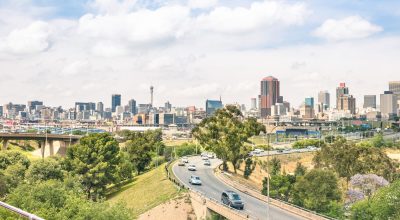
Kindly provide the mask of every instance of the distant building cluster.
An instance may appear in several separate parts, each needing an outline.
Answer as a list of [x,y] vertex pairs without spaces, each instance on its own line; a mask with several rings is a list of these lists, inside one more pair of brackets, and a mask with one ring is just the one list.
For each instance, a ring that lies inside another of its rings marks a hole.
[[[123,104],[121,94],[111,94],[111,106],[105,107],[103,102],[75,102],[74,107],[67,109],[60,107],[46,107],[42,101],[30,101],[26,104],[7,103],[0,107],[0,117],[4,119],[17,120],[26,122],[61,121],[67,120],[72,121],[95,122],[111,122],[123,125],[158,126],[185,126],[198,123],[203,119],[213,115],[219,109],[224,107],[221,98],[213,100],[209,99],[205,100],[205,106],[198,108],[194,106],[182,107],[175,107],[168,100],[162,107],[155,107],[153,102],[154,94],[154,87],[150,86],[150,98],[148,103],[138,103],[132,98]],[[346,118],[354,118],[372,121],[391,120],[400,115],[400,81],[389,82],[389,90],[382,92],[379,97],[379,103],[377,103],[377,95],[364,95],[363,106],[357,109],[356,100],[345,83],[340,83],[336,89],[335,102],[331,102],[331,94],[327,91],[319,91],[317,99],[310,97],[305,97],[303,103],[297,108],[293,107],[280,93],[281,86],[279,80],[271,75],[261,80],[258,98],[250,98],[250,109],[243,104],[227,104],[237,106],[246,117],[254,117],[259,119],[284,122],[313,120],[334,121]],[[335,107],[331,103],[336,103]]]

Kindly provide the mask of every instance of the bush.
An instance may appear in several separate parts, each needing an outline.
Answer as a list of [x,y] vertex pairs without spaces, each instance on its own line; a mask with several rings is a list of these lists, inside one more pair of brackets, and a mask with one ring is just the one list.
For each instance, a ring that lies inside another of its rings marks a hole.
[[292,148],[296,149],[300,149],[305,148],[309,146],[319,147],[325,145],[325,142],[321,140],[317,139],[303,139],[305,140],[300,140],[295,142],[292,146]]

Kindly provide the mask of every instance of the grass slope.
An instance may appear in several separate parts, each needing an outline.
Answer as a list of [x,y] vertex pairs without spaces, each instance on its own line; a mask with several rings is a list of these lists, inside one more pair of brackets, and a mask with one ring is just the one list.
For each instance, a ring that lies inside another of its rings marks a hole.
[[163,165],[157,168],[139,176],[135,177],[134,181],[122,187],[121,190],[109,196],[108,201],[113,204],[121,201],[125,203],[127,207],[131,209],[134,217],[138,217],[141,214],[177,196],[178,192],[177,188],[166,178],[166,173]]

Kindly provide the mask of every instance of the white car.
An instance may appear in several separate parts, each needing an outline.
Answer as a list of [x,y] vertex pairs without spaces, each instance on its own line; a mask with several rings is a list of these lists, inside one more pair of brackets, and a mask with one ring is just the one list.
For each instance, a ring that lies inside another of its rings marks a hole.
[[182,160],[184,163],[189,163],[189,161],[187,157],[183,157]]
[[208,159],[214,159],[214,154],[209,154],[207,155]]
[[188,170],[191,171],[196,171],[196,166],[192,164],[188,166]]
[[202,160],[208,160],[209,159],[207,155],[203,155],[205,156],[202,156]]
[[200,177],[196,176],[194,176],[192,175],[189,180],[189,183],[193,185],[202,185],[202,180],[201,182]]
[[211,164],[210,160],[205,160],[204,163],[204,165],[208,166],[212,165]]

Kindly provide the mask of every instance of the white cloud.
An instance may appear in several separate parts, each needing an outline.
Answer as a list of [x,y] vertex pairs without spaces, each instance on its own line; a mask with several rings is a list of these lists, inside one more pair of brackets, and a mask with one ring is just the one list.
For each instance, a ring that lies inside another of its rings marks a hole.
[[88,14],[80,18],[79,23],[78,32],[81,36],[97,41],[102,41],[113,44],[112,46],[104,45],[100,48],[118,48],[114,50],[121,50],[114,45],[117,44],[128,49],[131,47],[143,47],[152,46],[170,41],[173,41],[181,37],[184,33],[185,29],[185,25],[188,20],[190,11],[189,8],[178,6],[167,6],[154,10],[142,9],[134,12],[118,14],[116,15],[98,15]]
[[359,16],[351,16],[338,20],[334,19],[330,19],[326,20],[323,24],[314,31],[314,35],[318,37],[325,38],[325,39],[334,41],[341,40],[355,39],[364,38],[379,32],[383,30],[383,28],[377,25],[371,23],[363,18]]
[[218,0],[189,0],[188,2],[188,6],[192,8],[203,9],[211,8],[212,7],[218,4]]
[[305,4],[301,3],[291,4],[280,1],[265,1],[261,2],[253,2],[249,8],[242,7],[230,8],[222,6],[214,9],[208,14],[202,14],[197,18],[199,25],[207,30],[211,30],[216,32],[235,33],[244,33],[252,31],[261,31],[265,28],[274,25],[301,25],[304,21],[309,12],[308,12]]
[[89,4],[89,6],[101,14],[115,14],[124,13],[128,12],[133,9],[137,1],[138,0],[95,0]]
[[30,54],[36,53],[44,51],[49,48],[50,44],[49,40],[50,32],[48,23],[41,21],[37,21],[32,23],[28,26],[24,28],[12,30],[4,39],[0,39],[1,40],[0,45],[0,51],[6,52],[19,55]]

